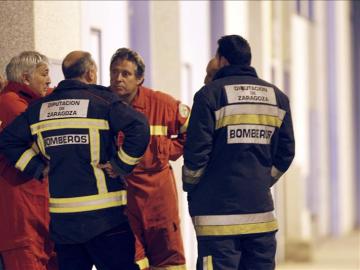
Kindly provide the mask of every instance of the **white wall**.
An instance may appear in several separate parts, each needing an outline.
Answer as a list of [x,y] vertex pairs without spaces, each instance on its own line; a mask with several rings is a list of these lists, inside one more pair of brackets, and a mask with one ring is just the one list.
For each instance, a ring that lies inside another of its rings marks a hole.
[[322,238],[329,234],[330,226],[330,208],[329,203],[330,199],[329,162],[329,153],[328,120],[327,84],[327,74],[326,57],[327,53],[326,46],[326,1],[314,1],[314,24],[311,35],[311,40],[313,40],[312,53],[313,58],[312,61],[313,64],[311,69],[312,73],[311,77],[314,82],[311,95],[312,97],[310,106],[312,111],[316,113],[317,121],[317,135],[319,144],[317,148],[312,150],[320,150],[317,154],[318,158],[316,172],[313,172],[315,182],[312,188],[311,202],[315,216],[314,223],[314,228],[315,238]]
[[288,174],[291,181],[287,187],[286,194],[288,198],[287,202],[289,209],[286,211],[288,224],[287,227],[287,237],[292,240],[307,240],[311,239],[310,218],[306,203],[306,180],[309,176],[309,163],[310,151],[309,147],[310,143],[309,132],[309,114],[310,106],[309,93],[311,84],[310,79],[309,67],[310,56],[309,58],[310,31],[309,22],[304,18],[294,14],[291,23],[292,27],[291,38],[291,92],[290,99],[295,136],[296,146],[296,155],[292,165]]
[[182,95],[182,100],[191,106],[194,94],[202,87],[206,73],[206,67],[208,62],[213,56],[210,51],[210,33],[209,24],[210,20],[209,15],[209,3],[206,1],[182,1],[180,4],[180,46],[182,77],[181,75]]
[[81,7],[79,2],[75,1],[34,1],[34,18],[35,40],[35,49],[46,55],[50,58],[56,59],[62,61],[65,56],[72,50],[79,49],[81,45],[80,24],[81,21],[80,14]]
[[[208,62],[212,56],[210,52],[210,34],[209,23],[210,21],[209,14],[210,9],[208,1],[180,1],[180,46],[181,68],[181,96],[184,103],[192,105],[194,95],[203,85],[204,78],[206,74],[206,67]],[[196,238],[193,226],[188,211],[188,206],[185,192],[181,192],[182,200],[181,206],[182,210],[183,230],[183,236],[188,269],[196,269],[197,247]]]
[[339,225],[338,230],[333,233],[338,234],[343,234],[350,231],[354,227],[355,221],[355,197],[354,154],[354,132],[352,132],[353,126],[352,89],[352,69],[351,46],[350,4],[348,1],[342,2],[335,2],[336,30],[336,47],[337,77],[336,84],[337,94],[337,103],[338,113],[337,118],[338,128],[337,132],[338,146],[337,151],[339,155],[338,177],[339,185],[338,196],[339,212],[337,217],[339,221]]
[[151,1],[150,8],[150,19],[151,23],[150,27],[151,37],[150,35],[151,55],[152,86],[156,89],[166,92],[180,100],[180,48],[179,25],[179,2],[175,1]]
[[246,39],[250,38],[249,37],[249,28],[248,24],[250,19],[248,15],[248,7],[251,1],[232,1],[226,0],[228,1],[224,1],[224,9],[225,17],[224,15],[225,25],[225,35],[233,34],[237,34],[242,36]]
[[81,49],[87,51],[91,52],[93,47],[91,44],[91,28],[95,28],[100,30],[102,34],[102,62],[102,85],[109,86],[109,66],[111,57],[116,50],[121,47],[128,47],[129,42],[128,27],[128,18],[127,1],[81,1]]

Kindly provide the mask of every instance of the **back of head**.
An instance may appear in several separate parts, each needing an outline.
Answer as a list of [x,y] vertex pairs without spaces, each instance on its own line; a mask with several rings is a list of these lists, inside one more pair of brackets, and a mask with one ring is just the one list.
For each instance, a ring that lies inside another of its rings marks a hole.
[[228,35],[221,37],[218,41],[218,48],[217,53],[219,57],[223,56],[230,64],[235,65],[251,65],[251,49],[249,43],[242,37],[238,35]]
[[134,63],[136,66],[136,77],[141,79],[144,75],[145,70],[145,66],[143,58],[136,52],[130,49],[126,48],[119,48],[113,55],[111,59],[110,65],[110,69],[115,62],[120,61],[127,60]]
[[80,78],[86,74],[92,67],[97,66],[92,58],[90,53],[82,51],[72,51],[65,57],[62,63],[62,69],[65,79],[76,79]]
[[23,83],[23,75],[26,74],[32,75],[38,66],[44,64],[48,65],[49,62],[47,57],[35,51],[24,51],[18,55],[14,56],[6,66],[6,76],[8,81],[12,81],[20,83]]

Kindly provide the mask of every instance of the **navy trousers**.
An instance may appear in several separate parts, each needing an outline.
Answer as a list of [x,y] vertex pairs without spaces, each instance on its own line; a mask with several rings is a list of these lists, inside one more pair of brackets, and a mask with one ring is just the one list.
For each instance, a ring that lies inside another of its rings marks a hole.
[[127,222],[98,236],[85,243],[77,244],[55,244],[55,246],[58,258],[59,270],[91,270],[94,265],[96,266],[97,270],[137,270],[139,269],[135,262],[135,240],[132,232]]
[[271,232],[269,233],[254,234],[226,237],[198,237],[198,249],[197,270],[274,270],[275,268],[276,240],[275,235],[276,232]]

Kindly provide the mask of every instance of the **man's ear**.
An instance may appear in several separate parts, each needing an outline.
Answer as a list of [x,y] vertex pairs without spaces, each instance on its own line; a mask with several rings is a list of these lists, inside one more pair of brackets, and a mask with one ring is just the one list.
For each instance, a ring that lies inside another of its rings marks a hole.
[[31,75],[27,73],[23,73],[21,77],[22,81],[22,83],[26,85],[30,85],[31,77]]
[[137,85],[139,86],[143,84],[144,80],[144,76],[139,77],[141,78],[137,78]]
[[96,83],[96,71],[95,71],[92,69],[88,69],[84,75],[83,79],[84,77],[86,81],[86,82],[92,84]]
[[91,69],[88,71],[89,75],[88,73],[89,78],[92,83],[96,82],[96,71],[95,71],[92,69]]
[[229,63],[227,59],[223,56],[220,56],[219,59],[219,63],[220,67],[223,67],[229,65]]

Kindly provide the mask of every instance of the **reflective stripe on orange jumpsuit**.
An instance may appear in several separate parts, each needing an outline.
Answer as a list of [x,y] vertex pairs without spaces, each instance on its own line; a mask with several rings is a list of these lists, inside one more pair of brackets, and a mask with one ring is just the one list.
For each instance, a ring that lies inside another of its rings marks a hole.
[[[139,87],[138,91],[131,104],[133,108],[145,114],[150,124],[151,136],[150,142],[142,160],[130,175],[126,177],[128,184],[128,212],[129,220],[136,238],[136,259],[141,269],[148,269],[149,265],[158,269],[172,269],[172,265],[179,269],[185,269],[185,260],[182,239],[180,229],[180,224],[176,186],[173,171],[168,160],[176,160],[182,155],[188,118],[190,111],[188,107],[166,94],[143,87]],[[123,137],[119,135],[120,145]]]
[[[33,270],[56,269],[55,262],[55,254],[53,250],[53,244],[49,236],[48,189],[48,181],[41,182],[35,179],[26,182],[27,177],[11,165],[8,162],[3,156],[0,156],[0,188],[1,192],[0,201],[0,252],[7,270],[20,270],[29,269]],[[26,85],[9,81],[10,82],[0,94],[0,131],[13,121],[13,119],[24,111],[31,102],[39,98]]]

